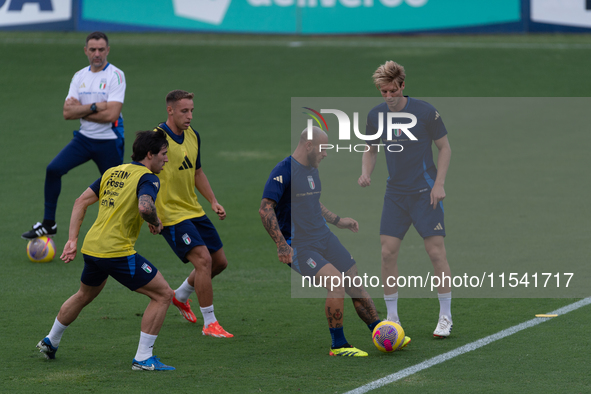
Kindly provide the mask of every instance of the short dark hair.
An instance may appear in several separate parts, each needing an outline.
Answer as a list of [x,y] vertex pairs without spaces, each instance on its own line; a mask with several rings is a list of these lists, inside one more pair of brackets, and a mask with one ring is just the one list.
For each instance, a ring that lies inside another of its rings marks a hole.
[[194,93],[190,93],[186,91],[180,90],[174,90],[170,92],[169,92],[166,97],[166,102],[167,106],[179,101],[183,99],[191,99],[191,101],[194,97]]
[[86,45],[87,45],[89,40],[94,39],[96,40],[103,39],[106,41],[107,46],[109,46],[109,42],[106,34],[102,32],[98,31],[96,31],[89,34],[86,39]]
[[138,131],[136,134],[136,138],[133,144],[133,153],[131,157],[136,162],[144,159],[150,151],[154,155],[159,153],[162,148],[168,146],[167,137],[165,131],[161,129],[157,129],[156,131]]

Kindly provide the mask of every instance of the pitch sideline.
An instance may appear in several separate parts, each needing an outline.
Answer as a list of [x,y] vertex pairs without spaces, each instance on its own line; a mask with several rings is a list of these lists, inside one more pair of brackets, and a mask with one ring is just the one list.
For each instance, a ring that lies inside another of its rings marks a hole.
[[[138,38],[121,36],[116,39],[118,45],[147,46],[160,45],[183,46],[258,47],[290,47],[297,48],[301,47],[354,48],[383,48],[458,49],[513,49],[517,50],[528,49],[538,50],[542,49],[555,50],[591,50],[591,43],[551,43],[529,42],[489,42],[467,41],[423,40],[395,41],[387,40],[344,40],[337,37],[333,39],[310,39],[306,36],[302,37],[295,36],[282,39],[269,38],[265,39],[245,37],[241,39],[227,38],[208,38],[174,39],[168,38],[164,39],[154,38],[148,42],[143,38]],[[81,38],[48,37],[49,38],[29,37],[0,37],[0,44],[44,44],[79,45]]]
[[[432,358],[370,383],[345,393],[346,394],[359,394],[367,392],[397,381],[418,372],[446,361],[463,354],[480,348],[488,344],[544,322],[548,320],[547,318],[535,318],[525,322],[501,331],[448,352]],[[587,305],[591,304],[591,296],[579,301],[548,313],[551,314],[563,315]]]

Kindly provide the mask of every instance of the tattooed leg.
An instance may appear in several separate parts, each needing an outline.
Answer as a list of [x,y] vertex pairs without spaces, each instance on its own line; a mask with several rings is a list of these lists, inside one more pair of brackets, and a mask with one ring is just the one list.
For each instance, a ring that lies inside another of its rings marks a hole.
[[[355,282],[352,279],[358,276],[357,268],[355,265],[344,274],[351,278],[351,279],[351,286],[346,286],[346,291],[349,296],[351,296],[354,306],[358,315],[365,323],[369,325],[380,319],[372,299],[364,288],[363,286],[355,287],[352,284]],[[357,282],[361,283],[361,281],[357,281]]]
[[330,328],[339,328],[343,326],[343,314],[342,312],[344,304],[343,299],[335,299],[327,298],[326,301],[325,311],[328,322]]
[[[343,326],[343,320],[344,302],[345,290],[343,286],[331,288],[331,283],[330,276],[340,276],[340,272],[335,267],[330,264],[327,264],[319,270],[315,277],[322,279],[323,283],[327,283],[327,296],[325,306],[325,313],[330,328],[339,328]],[[328,277],[325,282],[324,277]]]
[[352,300],[357,313],[360,318],[368,325],[369,325],[380,319],[376,310],[372,298],[353,298]]

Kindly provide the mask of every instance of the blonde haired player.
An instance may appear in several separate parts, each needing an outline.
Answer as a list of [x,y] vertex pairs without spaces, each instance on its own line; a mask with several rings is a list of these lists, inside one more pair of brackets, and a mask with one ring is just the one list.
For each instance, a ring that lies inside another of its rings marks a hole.
[[[382,260],[382,273],[384,286],[384,297],[388,312],[388,320],[399,322],[397,306],[398,298],[398,286],[388,286],[387,277],[398,277],[397,257],[404,236],[412,224],[424,240],[424,244],[434,269],[434,274],[440,278],[451,275],[444,244],[445,227],[442,201],[445,197],[444,184],[451,157],[451,150],[447,136],[447,132],[440,115],[434,107],[426,102],[403,95],[406,74],[404,68],[393,60],[379,66],[373,75],[374,84],[379,90],[385,102],[373,108],[367,116],[366,135],[376,135],[380,124],[386,124],[387,113],[403,112],[413,114],[419,122],[409,130],[416,140],[412,139],[400,129],[393,132],[390,140],[385,132],[376,139],[367,141],[369,148],[362,156],[362,173],[357,182],[362,187],[370,186],[372,173],[376,163],[379,143],[386,144],[384,149],[389,174],[383,208],[380,229]],[[453,325],[451,317],[451,288],[449,283],[443,283],[437,288],[440,307],[439,320],[433,335],[440,338],[449,337]],[[433,142],[438,150],[437,167],[433,161],[432,147]],[[402,117],[397,122],[408,123],[409,119]],[[393,149],[389,149],[389,145],[395,145]]]

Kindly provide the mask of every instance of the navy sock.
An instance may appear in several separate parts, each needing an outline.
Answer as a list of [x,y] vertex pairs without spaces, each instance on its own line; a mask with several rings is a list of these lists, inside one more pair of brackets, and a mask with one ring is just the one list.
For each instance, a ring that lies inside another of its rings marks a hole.
[[342,347],[348,343],[344,335],[343,328],[344,327],[341,327],[337,328],[329,328],[332,340],[332,348],[338,348]]
[[373,332],[374,328],[382,321],[380,320],[378,320],[368,325],[369,330],[372,332]]
[[43,226],[47,228],[50,228],[54,226],[56,222],[54,221],[56,220],[50,220],[44,219],[42,223]]

